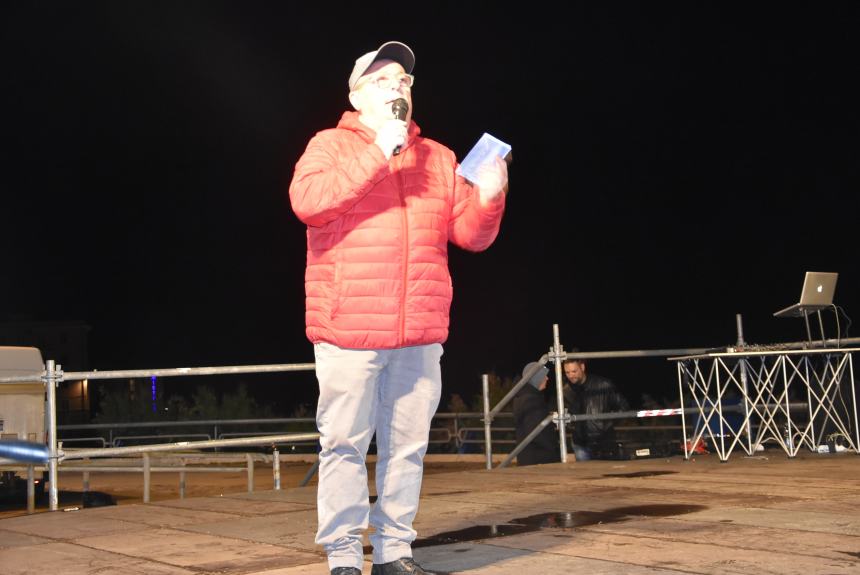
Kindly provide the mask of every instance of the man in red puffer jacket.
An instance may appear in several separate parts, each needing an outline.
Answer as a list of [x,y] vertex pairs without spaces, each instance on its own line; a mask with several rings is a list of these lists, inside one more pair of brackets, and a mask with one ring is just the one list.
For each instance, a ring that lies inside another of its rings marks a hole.
[[[441,344],[447,339],[452,288],[447,262],[448,241],[470,251],[486,250],[498,234],[507,188],[507,167],[501,159],[483,169],[473,184],[456,174],[457,162],[452,150],[420,135],[420,128],[411,120],[414,53],[403,43],[389,42],[357,59],[348,83],[350,102],[356,111],[345,112],[336,128],[316,133],[297,164],[289,192],[293,211],[307,226],[306,310],[307,336],[313,342],[320,393],[316,422],[321,434],[317,542],[325,548],[332,575],[360,575],[363,558],[361,533],[372,524],[373,575],[428,574],[412,560],[411,543],[417,534],[411,527],[417,508],[430,424],[441,394]],[[378,498],[372,510],[369,505],[365,457],[374,432],[377,440],[376,483]]]

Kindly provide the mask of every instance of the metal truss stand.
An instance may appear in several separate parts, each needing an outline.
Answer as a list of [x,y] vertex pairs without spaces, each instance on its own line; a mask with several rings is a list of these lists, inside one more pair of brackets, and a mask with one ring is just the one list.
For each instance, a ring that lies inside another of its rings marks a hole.
[[[680,401],[685,405],[685,388],[697,411],[701,425],[695,428],[689,442],[687,419],[682,417],[685,459],[689,459],[691,450],[706,434],[721,461],[725,462],[738,445],[750,456],[766,441],[774,441],[793,459],[803,446],[814,452],[822,444],[828,429],[835,435],[843,437],[853,451],[859,454],[860,438],[854,381],[852,354],[857,349],[818,349],[787,351],[745,351],[704,354],[670,358],[677,362]],[[741,422],[732,422],[727,418],[728,406],[739,401],[743,404]],[[806,396],[807,404],[789,403],[793,393]],[[850,391],[850,400],[845,397]]]

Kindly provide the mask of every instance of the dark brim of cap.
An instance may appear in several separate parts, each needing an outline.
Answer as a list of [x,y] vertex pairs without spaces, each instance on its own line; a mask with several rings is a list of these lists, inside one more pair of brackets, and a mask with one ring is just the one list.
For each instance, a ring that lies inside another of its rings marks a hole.
[[415,56],[412,50],[406,45],[400,42],[392,41],[384,44],[379,48],[375,57],[371,63],[383,59],[389,59],[399,63],[404,68],[405,72],[411,74],[415,64]]

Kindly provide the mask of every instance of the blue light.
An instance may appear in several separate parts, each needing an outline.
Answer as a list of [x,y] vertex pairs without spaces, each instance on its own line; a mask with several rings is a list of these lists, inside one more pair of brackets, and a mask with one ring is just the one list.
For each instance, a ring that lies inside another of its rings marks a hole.
[[153,412],[157,412],[156,398],[157,400],[157,389],[156,376],[152,375],[151,378],[151,390],[152,408]]

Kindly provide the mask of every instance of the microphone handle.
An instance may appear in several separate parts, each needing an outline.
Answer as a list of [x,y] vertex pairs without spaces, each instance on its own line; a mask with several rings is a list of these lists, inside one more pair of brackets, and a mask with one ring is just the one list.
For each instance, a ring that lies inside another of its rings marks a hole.
[[[408,104],[406,100],[402,98],[398,98],[392,105],[392,111],[395,117],[400,120],[405,120],[408,112]],[[393,151],[393,155],[399,155],[401,151],[402,145],[397,145]]]

